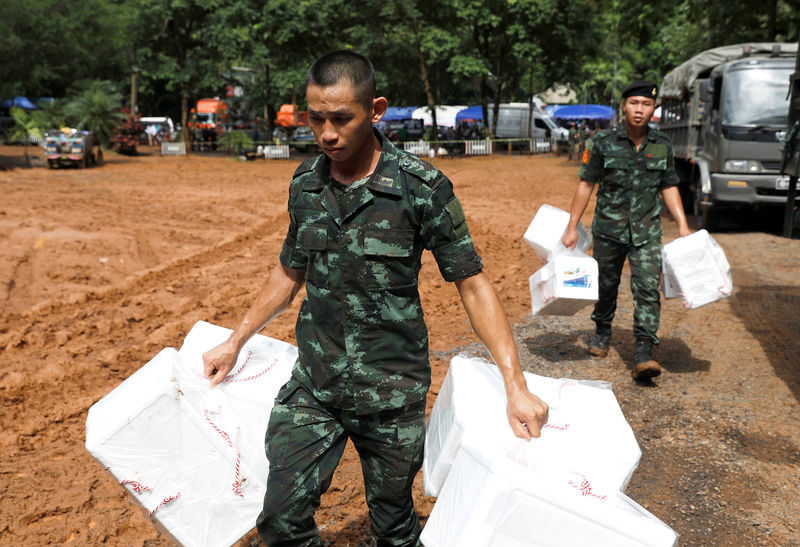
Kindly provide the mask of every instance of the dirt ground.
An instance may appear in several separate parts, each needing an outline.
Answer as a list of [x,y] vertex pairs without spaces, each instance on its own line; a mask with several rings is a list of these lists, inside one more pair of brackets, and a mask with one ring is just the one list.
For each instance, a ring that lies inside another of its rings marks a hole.
[[[233,328],[246,310],[277,257],[286,227],[287,184],[298,160],[240,162],[221,157],[163,158],[155,152],[135,158],[108,154],[106,165],[83,170],[19,168],[20,147],[0,147],[0,266],[0,504],[0,545],[167,545],[143,512],[83,447],[87,409],[166,346],[177,346],[198,319]],[[800,267],[800,241],[779,238],[779,211],[752,222],[733,216],[716,237],[732,263],[734,296],[693,311],[674,300],[663,302],[660,358],[666,372],[651,385],[638,385],[629,378],[632,358],[631,299],[625,274],[611,352],[605,361],[588,360],[585,347],[592,330],[588,308],[571,317],[530,317],[528,276],[544,265],[520,238],[539,205],[546,203],[567,209],[577,180],[577,165],[560,156],[486,157],[435,161],[453,179],[479,250],[511,320],[525,369],[548,376],[609,380],[644,452],[626,493],[680,533],[682,545],[798,545],[800,536]],[[430,331],[433,375],[430,409],[451,357],[461,350],[481,352],[453,286],[444,282],[428,254],[421,273],[422,298]],[[350,446],[316,517],[324,539],[329,545],[368,545],[370,536],[358,461]],[[291,342],[300,298],[263,333]],[[423,495],[420,475],[415,486],[415,505],[424,522],[435,500]],[[665,218],[665,243],[678,235],[674,222]],[[258,544],[252,531],[238,545]],[[591,205],[583,223],[591,223]]]

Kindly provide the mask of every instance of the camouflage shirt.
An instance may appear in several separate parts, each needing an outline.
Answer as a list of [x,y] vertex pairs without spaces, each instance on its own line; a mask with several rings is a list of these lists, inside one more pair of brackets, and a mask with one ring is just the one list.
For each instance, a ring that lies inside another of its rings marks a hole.
[[334,407],[363,413],[404,406],[424,399],[430,383],[427,333],[417,286],[423,249],[430,249],[445,280],[453,281],[481,272],[483,265],[473,246],[462,209],[449,180],[433,166],[397,148],[376,132],[383,145],[378,165],[365,184],[338,195],[334,192],[328,159],[324,154],[301,163],[290,185],[289,205],[290,225],[279,259],[286,267],[305,270],[306,295],[297,319],[296,330],[299,353],[292,375],[321,401]]
[[599,183],[597,202],[592,228],[593,234],[626,244],[641,245],[662,235],[660,220],[661,203],[658,193],[663,189],[677,184],[672,147],[668,137],[657,129],[650,127],[638,152],[628,137],[626,127],[622,124],[615,128],[601,131],[589,141],[579,173],[580,178],[590,183]]

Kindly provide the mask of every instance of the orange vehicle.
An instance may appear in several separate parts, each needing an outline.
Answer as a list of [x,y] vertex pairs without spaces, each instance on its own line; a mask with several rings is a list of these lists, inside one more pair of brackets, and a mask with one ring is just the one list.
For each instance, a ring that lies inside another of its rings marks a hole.
[[228,120],[227,107],[226,103],[218,97],[213,98],[199,99],[193,112],[193,126],[194,148],[202,147],[209,143],[215,149],[217,139],[224,131],[225,124]]
[[283,127],[288,127],[303,126],[307,125],[307,112],[298,110],[296,120],[295,117],[294,105],[290,104],[282,104],[277,114],[275,121],[275,125]]

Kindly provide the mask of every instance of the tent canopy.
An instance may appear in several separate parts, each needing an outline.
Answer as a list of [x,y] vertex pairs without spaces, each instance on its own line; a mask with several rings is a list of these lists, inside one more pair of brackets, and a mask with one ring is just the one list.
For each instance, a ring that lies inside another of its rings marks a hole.
[[3,101],[2,106],[4,108],[21,108],[31,110],[38,108],[26,97],[22,96],[18,96],[10,99]]
[[[461,111],[467,108],[466,106],[455,106],[441,105],[436,107],[437,122],[438,126],[450,127],[454,128],[456,125],[456,115]],[[428,126],[432,125],[432,119],[430,111],[428,107],[416,108],[412,115],[413,119],[422,119],[425,126]]]
[[413,112],[419,107],[397,107],[389,106],[387,110],[382,119],[382,121],[397,121],[408,120],[412,119]]
[[615,109],[609,106],[593,104],[580,104],[578,105],[565,105],[555,107],[552,111],[552,117],[559,119],[567,119],[571,120],[584,119],[591,119],[595,120],[608,119],[613,119],[616,114]]
[[459,123],[463,121],[474,121],[483,120],[483,112],[481,104],[476,106],[471,106],[457,113],[456,118],[456,122]]

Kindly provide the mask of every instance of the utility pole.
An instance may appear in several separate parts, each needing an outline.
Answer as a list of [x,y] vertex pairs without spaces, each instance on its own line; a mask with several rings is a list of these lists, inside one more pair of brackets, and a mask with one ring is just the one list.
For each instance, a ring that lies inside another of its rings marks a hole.
[[137,105],[137,75],[139,71],[139,66],[134,63],[131,66],[131,115],[134,116],[136,115]]

